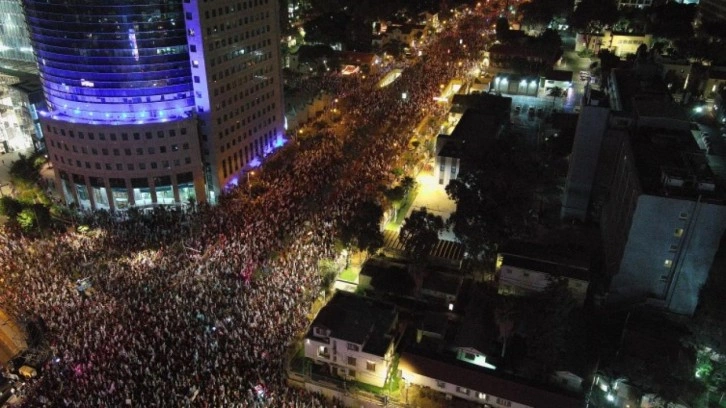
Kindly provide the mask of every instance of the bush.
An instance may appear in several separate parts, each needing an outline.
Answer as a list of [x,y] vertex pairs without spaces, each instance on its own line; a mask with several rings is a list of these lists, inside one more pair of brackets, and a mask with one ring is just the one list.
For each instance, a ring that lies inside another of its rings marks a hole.
[[5,196],[0,198],[0,214],[7,216],[9,218],[15,218],[23,209],[23,205],[17,200],[11,197]]

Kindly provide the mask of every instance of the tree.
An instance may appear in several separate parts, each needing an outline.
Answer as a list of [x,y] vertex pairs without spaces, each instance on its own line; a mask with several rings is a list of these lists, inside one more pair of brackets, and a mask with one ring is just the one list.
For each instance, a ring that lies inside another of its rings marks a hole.
[[531,153],[519,150],[510,140],[498,140],[494,143],[478,145],[473,141],[469,146],[462,161],[468,164],[461,167],[458,177],[446,186],[447,195],[457,203],[456,210],[448,220],[456,235],[461,239],[472,256],[482,259],[492,258],[498,246],[510,239],[525,239],[533,232],[529,224],[531,217],[528,212],[532,209],[533,193],[538,184],[546,182],[539,160]]
[[521,315],[525,317],[527,355],[537,364],[534,369],[536,375],[545,375],[560,364],[567,352],[566,343],[567,333],[571,323],[571,314],[577,305],[567,286],[567,278],[552,279],[544,292],[529,297],[522,307]]
[[504,358],[506,353],[506,348],[508,341],[514,332],[515,325],[518,319],[519,319],[517,303],[518,299],[512,296],[500,296],[499,299],[500,300],[499,304],[495,307],[494,314],[499,333],[499,341],[502,341],[501,357]]
[[34,225],[35,227],[36,221],[36,217],[32,209],[33,208],[24,208],[17,216],[17,220],[22,229],[27,232],[31,230]]
[[373,202],[367,201],[360,204],[349,221],[341,227],[340,234],[341,241],[348,247],[357,246],[361,251],[365,251],[371,253],[379,249],[383,246],[383,236],[380,229],[380,224],[383,217],[383,211],[381,206]]
[[412,192],[416,185],[416,181],[411,177],[409,176],[405,176],[407,177],[404,177],[400,184],[403,189],[404,189],[405,193],[406,194],[410,194],[408,193]]
[[0,213],[12,219],[16,217],[23,209],[23,205],[17,200],[8,196],[0,197]]
[[522,24],[535,30],[538,30],[548,25],[553,17],[553,10],[542,6],[543,2],[537,1],[530,1],[532,2],[525,3],[519,6],[519,12],[522,17]]
[[564,89],[556,86],[553,87],[548,90],[548,96],[550,96],[553,98],[552,101],[552,106],[554,109],[556,99],[562,97],[566,94]]
[[397,186],[390,189],[384,190],[384,195],[388,201],[392,204],[394,208],[398,209],[401,203],[406,196],[406,189],[402,186]]
[[546,29],[538,36],[536,42],[537,46],[550,50],[555,51],[561,51],[562,44],[562,40],[558,32],[554,30],[550,29]]
[[694,32],[692,23],[695,18],[697,9],[696,5],[690,4],[682,4],[674,2],[669,2],[650,9],[649,17],[652,25],[652,32],[654,36],[666,38],[672,41],[693,38]]
[[406,219],[400,231],[399,238],[411,260],[417,261],[421,261],[426,259],[433,248],[438,242],[438,234],[444,227],[444,223],[441,217],[428,212],[424,207],[423,209],[412,212],[410,216]]
[[614,0],[584,0],[578,4],[571,18],[571,25],[575,28],[586,33],[599,32],[603,26],[609,26],[616,22],[618,17],[618,7]]
[[501,17],[497,19],[495,29],[497,41],[498,40],[501,42],[507,42],[510,38],[510,30],[509,23],[506,17]]

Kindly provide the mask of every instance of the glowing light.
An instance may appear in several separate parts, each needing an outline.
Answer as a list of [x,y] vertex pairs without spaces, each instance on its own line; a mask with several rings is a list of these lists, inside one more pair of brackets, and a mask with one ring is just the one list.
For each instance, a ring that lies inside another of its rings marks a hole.
[[287,141],[281,136],[283,135],[278,135],[276,139],[275,139],[273,143],[275,148],[279,148],[283,146]]
[[248,166],[252,168],[256,168],[260,166],[261,165],[261,161],[259,157],[255,156],[249,163],[248,161]]

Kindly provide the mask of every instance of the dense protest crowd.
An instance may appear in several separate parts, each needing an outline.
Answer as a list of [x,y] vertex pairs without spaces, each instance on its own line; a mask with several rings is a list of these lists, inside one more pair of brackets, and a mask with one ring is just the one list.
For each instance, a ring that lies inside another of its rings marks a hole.
[[[366,128],[371,132],[348,132],[345,138],[323,130],[317,143],[290,145],[291,157],[279,171],[263,171],[260,194],[250,194],[245,187],[232,192],[215,207],[202,206],[191,212],[160,210],[145,219],[135,218],[120,222],[111,217],[91,216],[87,221],[90,231],[65,233],[44,240],[0,235],[0,307],[19,318],[41,321],[51,353],[39,376],[26,391],[25,406],[110,407],[135,406],[171,406],[228,407],[241,406],[312,407],[340,406],[340,402],[327,400],[320,395],[286,386],[285,361],[309,322],[308,313],[321,288],[318,260],[335,258],[333,241],[337,227],[351,217],[360,202],[377,199],[377,187],[391,172],[392,167],[411,134],[406,132],[425,110],[435,110],[439,84],[472,67],[440,40],[429,45],[427,60],[414,62],[390,87],[347,92],[344,104],[347,129]],[[444,39],[460,38],[464,34],[452,29],[439,35]],[[83,278],[88,286],[77,284]]]

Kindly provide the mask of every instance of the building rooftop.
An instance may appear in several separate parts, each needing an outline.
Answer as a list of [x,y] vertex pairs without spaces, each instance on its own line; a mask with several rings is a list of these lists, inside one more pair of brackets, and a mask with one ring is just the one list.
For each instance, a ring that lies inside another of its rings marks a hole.
[[[393,305],[362,296],[339,291],[318,314],[311,326],[330,330],[330,337],[362,345],[364,352],[376,355],[383,356],[391,343],[392,339],[389,333],[397,320],[397,309]],[[312,330],[307,334],[312,337]]]
[[461,287],[462,281],[460,277],[446,275],[433,272],[435,273],[429,273],[424,279],[422,285],[422,289],[454,296],[457,296]]
[[454,94],[452,101],[451,111],[455,113],[463,113],[470,109],[474,110],[485,111],[498,115],[508,115],[511,109],[512,99],[511,97],[506,97],[485,93],[474,93],[470,94]]
[[399,369],[443,381],[475,391],[538,408],[580,408],[583,402],[581,398],[567,395],[517,379],[496,375],[490,370],[428,353],[419,353],[403,352],[399,361]]
[[700,149],[690,132],[682,130],[660,129],[641,127],[629,136],[635,157],[634,160],[643,192],[647,194],[678,197],[692,199],[699,197],[703,200],[714,201],[722,201],[726,198],[722,184],[722,180],[712,170],[709,164],[709,160]]
[[611,105],[613,109],[628,112],[633,112],[633,101],[636,97],[641,100],[656,100],[665,102],[672,100],[668,91],[667,87],[658,76],[648,75],[641,75],[635,70],[612,69],[611,72],[611,88],[615,88],[614,94],[618,95],[619,106],[616,104]]
[[513,241],[508,243],[499,253],[503,256],[502,264],[520,268],[543,272],[555,277],[567,277],[586,281],[590,281],[591,256],[590,251],[587,247],[574,245],[546,244]]

